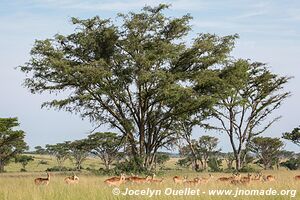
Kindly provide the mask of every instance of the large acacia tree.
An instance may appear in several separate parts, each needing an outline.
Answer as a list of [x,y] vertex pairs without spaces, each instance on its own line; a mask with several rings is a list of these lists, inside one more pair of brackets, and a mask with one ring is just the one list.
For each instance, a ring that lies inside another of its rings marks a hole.
[[189,23],[192,18],[188,15],[178,18],[170,18],[165,16],[163,12],[167,5],[160,5],[156,7],[145,7],[140,13],[119,14],[118,20],[120,25],[113,24],[112,20],[95,17],[84,20],[72,18],[72,22],[76,27],[75,32],[68,35],[56,35],[53,39],[37,40],[31,51],[31,59],[20,69],[28,75],[25,81],[25,85],[33,93],[40,93],[45,92],[58,93],[63,92],[67,94],[65,99],[56,99],[43,105],[74,112],[80,113],[82,117],[86,117],[99,124],[105,123],[120,131],[129,144],[133,158],[143,157],[143,167],[151,167],[155,159],[155,155],[159,148],[169,145],[176,139],[176,131],[172,130],[174,121],[184,113],[193,112],[208,104],[210,97],[196,92],[190,84],[199,73],[206,74],[206,78],[210,76],[209,69],[221,63],[227,59],[229,53],[233,47],[236,36],[219,37],[211,34],[200,34],[187,45],[184,39],[191,29]]

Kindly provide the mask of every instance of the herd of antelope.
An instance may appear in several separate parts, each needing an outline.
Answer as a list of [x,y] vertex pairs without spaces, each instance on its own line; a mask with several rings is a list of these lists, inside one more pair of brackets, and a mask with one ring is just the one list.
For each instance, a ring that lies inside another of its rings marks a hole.
[[[50,182],[50,173],[46,172],[47,176],[47,178],[38,178],[34,179],[34,183],[37,185],[48,185]],[[69,176],[64,179],[65,183],[68,184],[75,184],[79,183],[79,177],[77,176],[73,173],[73,176]]]
[[[221,177],[214,179],[219,182],[224,182],[236,185],[240,184],[244,185],[249,184],[252,182],[265,182],[276,181],[275,177],[271,175],[263,175],[262,173],[258,173],[254,175],[250,174],[246,176],[242,176],[238,172],[231,175],[233,176],[225,177]],[[142,178],[132,174],[131,176],[126,177],[125,173],[119,176],[115,176],[105,180],[104,183],[109,186],[113,186],[118,187],[122,184],[128,182],[140,184],[147,183],[163,183],[164,178],[158,179],[154,178],[155,174],[151,176],[147,176]],[[214,178],[210,173],[208,177],[197,177],[191,180],[188,180],[187,176],[182,177],[178,176],[173,176],[173,181],[175,184],[179,184],[194,185],[203,184],[207,183]],[[50,175],[47,171],[47,178],[38,178],[34,179],[35,185],[48,185],[50,181]],[[73,173],[73,176],[69,176],[64,179],[66,184],[79,184],[79,177]],[[295,180],[300,180],[300,175],[294,177]]]

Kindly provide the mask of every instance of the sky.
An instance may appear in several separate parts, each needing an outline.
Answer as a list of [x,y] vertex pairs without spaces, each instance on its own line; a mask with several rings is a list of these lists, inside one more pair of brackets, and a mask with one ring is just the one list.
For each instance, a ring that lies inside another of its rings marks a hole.
[[[78,116],[62,111],[41,108],[41,103],[56,97],[52,95],[33,95],[21,85],[26,75],[15,69],[30,59],[29,53],[36,39],[44,39],[53,37],[56,33],[65,34],[73,33],[75,27],[70,24],[70,17],[88,18],[98,15],[102,18],[109,18],[114,19],[117,13],[125,13],[129,11],[138,11],[146,5],[154,6],[160,3],[172,4],[171,8],[165,13],[169,16],[176,17],[189,13],[194,17],[191,23],[193,29],[189,37],[193,37],[198,33],[215,33],[222,36],[238,33],[240,37],[232,54],[235,58],[248,58],[254,61],[259,61],[268,64],[273,72],[282,75],[295,77],[287,85],[285,89],[291,91],[292,95],[274,114],[274,116],[281,115],[281,119],[263,134],[267,136],[280,137],[283,132],[289,131],[300,124],[299,116],[300,110],[299,102],[300,96],[300,67],[300,1],[294,0],[272,0],[268,1],[250,0],[177,0],[173,1],[167,0],[156,1],[134,0],[112,1],[90,0],[0,0],[0,117],[18,117],[20,124],[20,128],[26,132],[26,141],[32,150],[33,146],[49,144],[83,138],[94,129],[94,125],[87,120],[83,120]],[[220,147],[225,151],[231,150],[225,134],[213,132],[220,140]],[[300,148],[289,142],[285,141],[286,149],[299,152]],[[199,129],[194,129],[194,137],[198,137],[206,133]],[[108,131],[107,125],[97,129],[101,131]]]

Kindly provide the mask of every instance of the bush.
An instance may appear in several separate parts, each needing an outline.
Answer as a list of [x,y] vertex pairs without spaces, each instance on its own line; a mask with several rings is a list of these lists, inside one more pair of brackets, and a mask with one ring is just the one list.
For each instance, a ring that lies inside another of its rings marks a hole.
[[210,169],[209,171],[214,172],[221,172],[222,170],[221,165],[222,167],[222,159],[220,159],[213,157],[214,158],[209,158],[208,162],[207,163],[207,164]]
[[289,169],[290,170],[295,170],[300,169],[300,158],[292,158],[284,162],[280,163],[280,165]]
[[53,166],[55,167],[47,168],[46,172],[47,171],[51,172],[60,171],[75,171],[77,170],[73,168],[69,168],[62,166],[64,167],[57,166]]
[[250,173],[255,173],[260,171],[248,165],[245,166],[240,169],[240,172],[244,172],[245,173],[249,172]]
[[131,159],[123,162],[117,163],[114,169],[115,173],[117,174],[126,173],[143,174],[147,174],[149,172],[148,169],[141,167],[143,162],[144,161],[140,158],[136,160]]

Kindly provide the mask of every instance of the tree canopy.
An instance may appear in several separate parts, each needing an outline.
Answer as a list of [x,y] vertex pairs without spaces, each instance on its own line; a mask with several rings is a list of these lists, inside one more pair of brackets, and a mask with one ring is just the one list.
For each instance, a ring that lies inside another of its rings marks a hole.
[[19,126],[18,119],[16,118],[0,118],[0,172],[4,172],[4,166],[8,164],[11,159],[16,157],[19,154],[28,149],[28,147],[25,141],[24,142],[25,132],[21,130],[14,130],[15,127]]

